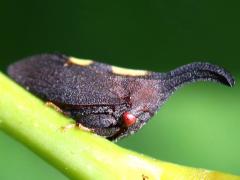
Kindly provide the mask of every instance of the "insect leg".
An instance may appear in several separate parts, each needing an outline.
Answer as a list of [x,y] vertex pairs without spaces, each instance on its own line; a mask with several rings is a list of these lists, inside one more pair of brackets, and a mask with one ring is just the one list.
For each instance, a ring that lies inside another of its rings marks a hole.
[[64,112],[60,109],[62,108],[60,108],[56,105],[53,103],[49,101],[48,101],[44,104],[47,106],[52,108],[58,112],[62,113]]
[[75,123],[66,125],[67,126],[62,127],[62,130],[65,132],[69,130],[74,128],[78,128],[84,131],[89,132],[94,132],[94,129],[91,129],[84,126],[80,123],[78,122]]
[[116,139],[116,138],[122,134],[124,134],[125,131],[126,133],[127,128],[125,127],[121,127],[119,131],[118,131],[113,135],[109,137],[106,138],[111,141],[112,141]]
[[84,131],[90,132],[94,132],[94,129],[83,126],[81,123],[77,122],[76,121],[76,125],[75,123],[76,127],[77,127]]

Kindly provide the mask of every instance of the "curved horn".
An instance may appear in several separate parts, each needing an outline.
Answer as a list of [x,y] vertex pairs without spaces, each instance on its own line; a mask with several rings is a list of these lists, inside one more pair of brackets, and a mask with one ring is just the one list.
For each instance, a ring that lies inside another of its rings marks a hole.
[[175,90],[179,87],[186,83],[189,83],[199,81],[212,81],[216,82],[232,87],[235,83],[235,81],[232,75],[223,68],[213,64],[200,62],[194,62],[196,63],[187,64],[167,73],[166,72],[165,80],[165,84],[167,87],[167,89],[171,89]]

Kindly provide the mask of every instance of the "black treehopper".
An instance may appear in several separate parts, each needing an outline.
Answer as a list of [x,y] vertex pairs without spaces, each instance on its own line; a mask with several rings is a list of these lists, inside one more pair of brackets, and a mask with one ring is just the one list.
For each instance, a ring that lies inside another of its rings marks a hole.
[[229,86],[234,86],[234,80],[230,73],[218,66],[207,63],[198,62],[185,65],[167,73],[161,73],[139,70],[134,70],[117,67],[89,60],[82,60],[60,54],[41,54],[24,59],[9,66],[8,70],[8,74],[18,83],[37,96],[44,100],[52,103],[61,109],[64,114],[69,116],[79,123],[83,126],[93,130],[97,134],[105,137],[111,140],[116,140],[128,135],[132,134],[139,130],[155,113],[173,92],[179,87],[184,84],[201,80],[206,81],[214,81]]

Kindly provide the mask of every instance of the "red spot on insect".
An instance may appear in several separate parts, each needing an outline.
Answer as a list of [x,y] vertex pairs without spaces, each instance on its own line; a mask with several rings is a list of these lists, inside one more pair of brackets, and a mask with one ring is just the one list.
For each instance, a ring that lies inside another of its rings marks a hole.
[[137,118],[132,114],[128,112],[123,113],[123,116],[122,116],[124,124],[128,127],[132,125],[136,122]]

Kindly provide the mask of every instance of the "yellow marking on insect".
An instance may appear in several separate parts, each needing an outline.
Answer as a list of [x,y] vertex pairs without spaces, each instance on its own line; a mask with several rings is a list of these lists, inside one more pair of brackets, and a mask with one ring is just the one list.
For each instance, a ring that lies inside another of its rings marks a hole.
[[148,71],[142,70],[136,70],[124,68],[113,66],[112,67],[112,72],[115,74],[121,75],[136,76],[144,76],[148,74]]
[[87,66],[93,63],[93,61],[88,59],[81,59],[73,57],[70,57],[67,63],[68,64],[73,64],[83,66]]

